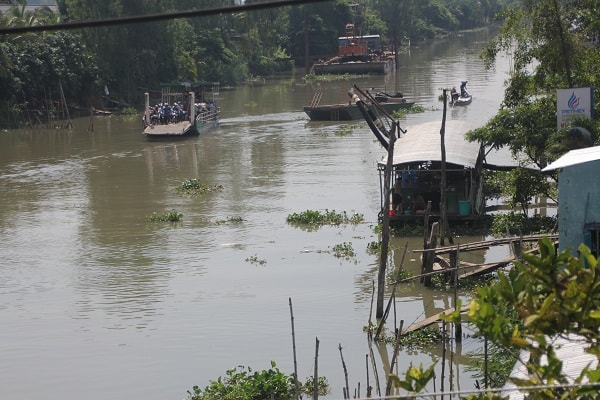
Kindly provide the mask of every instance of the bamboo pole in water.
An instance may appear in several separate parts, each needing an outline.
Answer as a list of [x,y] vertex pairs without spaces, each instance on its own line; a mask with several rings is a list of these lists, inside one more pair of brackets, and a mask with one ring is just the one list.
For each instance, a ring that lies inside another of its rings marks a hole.
[[349,399],[350,397],[349,392],[348,373],[346,365],[343,356],[341,342],[339,345],[339,350],[342,364],[344,372],[345,380],[344,399]]
[[[461,245],[457,244],[456,249],[456,256],[455,265],[451,266],[454,268],[454,279],[453,283],[454,287],[454,306],[455,310],[458,310],[458,277],[460,246]],[[455,341],[459,344],[462,340],[462,326],[460,321],[457,323],[455,323]]]
[[[391,376],[394,369],[396,363],[397,357],[399,351],[401,335],[397,335],[395,343],[391,362],[390,363],[390,375],[388,378],[386,385],[386,391],[385,396],[389,396],[391,391],[392,383],[393,382]],[[400,321],[400,329],[398,330],[402,331],[402,329],[404,321]]]
[[384,201],[384,211],[382,233],[382,240],[379,271],[378,274],[378,286],[377,303],[376,316],[378,319],[382,317],[384,312],[385,276],[385,272],[387,264],[387,258],[389,246],[389,239],[390,235],[389,231],[390,221],[390,199],[388,193],[391,181],[391,175],[393,168],[393,162],[394,148],[396,133],[396,128],[400,128],[397,122],[393,123],[389,138],[388,160],[387,161],[384,179],[385,194],[386,194]]
[[[447,334],[446,325],[446,320],[442,321],[442,344],[443,348],[442,357],[442,361],[440,383],[440,388],[441,392],[444,392],[445,367],[446,353]],[[443,400],[443,394],[442,396],[442,400]]]
[[365,359],[366,371],[366,394],[367,398],[371,397],[371,388],[370,384],[369,367],[369,355],[367,354]]
[[[391,294],[387,305],[384,313],[382,317],[379,322],[378,328],[375,335],[375,340],[379,337],[388,316],[392,303],[395,303],[395,293],[398,282],[397,280],[393,285]],[[405,245],[402,257],[401,262],[396,270],[400,271],[404,264],[405,257],[408,247],[408,242],[406,242]]]
[[295,394],[297,400],[300,398],[300,388],[298,376],[297,360],[296,349],[295,337],[294,318],[293,314],[292,301],[289,297],[289,302],[291,322],[292,337],[293,353],[294,372],[295,380]]
[[313,398],[314,400],[318,400],[318,399],[319,391],[318,393],[319,386],[318,365],[318,357],[319,345],[319,341],[318,337],[316,337],[315,354],[314,370],[313,383]]
[[[378,373],[377,366],[375,359],[372,345],[374,341],[370,340],[368,342],[370,356],[373,369],[373,373],[376,386],[376,391],[378,396],[381,396],[381,390]],[[366,397],[370,397],[370,393],[372,392],[372,387],[368,385],[368,391],[369,395]]]

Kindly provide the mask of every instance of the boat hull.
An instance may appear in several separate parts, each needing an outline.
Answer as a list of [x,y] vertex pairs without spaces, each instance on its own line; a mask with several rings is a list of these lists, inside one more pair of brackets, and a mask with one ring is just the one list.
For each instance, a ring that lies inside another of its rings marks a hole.
[[[364,119],[358,107],[354,104],[337,104],[335,105],[325,105],[313,107],[307,106],[304,107],[304,111],[312,121],[346,121]],[[397,110],[410,108],[415,102],[390,102],[388,103],[380,103],[380,106],[389,114],[390,114]]]
[[458,98],[458,100],[451,102],[451,105],[454,106],[464,106],[472,103],[472,95],[471,95],[467,97],[462,97]]

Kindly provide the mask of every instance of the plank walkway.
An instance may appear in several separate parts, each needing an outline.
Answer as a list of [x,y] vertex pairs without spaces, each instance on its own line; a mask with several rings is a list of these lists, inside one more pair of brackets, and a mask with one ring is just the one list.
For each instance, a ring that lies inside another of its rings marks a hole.
[[432,252],[436,254],[447,254],[457,250],[457,246],[460,252],[486,249],[492,246],[504,244],[508,244],[522,241],[523,242],[527,242],[536,241],[542,238],[547,237],[552,240],[558,240],[558,234],[536,234],[534,235],[529,235],[521,237],[516,236],[507,238],[502,238],[484,241],[475,242],[467,244],[456,244],[456,245],[419,250],[419,249],[412,251],[417,253]]
[[[449,314],[454,312],[454,308],[451,308],[431,316],[421,321],[412,324],[405,329],[403,329],[401,335],[405,335],[409,333],[426,327],[432,325],[441,321],[440,315],[445,314]],[[469,310],[469,305],[465,305],[460,310],[461,314]]]
[[[434,252],[436,256],[442,254],[449,254],[456,251],[461,252],[485,249],[495,245],[536,241],[544,237],[548,238],[555,241],[558,240],[558,234],[538,234],[519,237],[504,238],[486,241],[475,242],[463,245],[456,245],[420,250],[412,250],[416,253]],[[485,274],[506,266],[515,261],[515,257],[510,257],[497,262],[486,264],[476,264],[463,261],[459,261],[459,279],[463,279],[474,276]],[[454,312],[454,307],[446,310],[419,321],[402,330],[402,335],[418,330],[437,323],[441,322],[440,315]],[[444,272],[451,273],[454,269],[441,268],[441,264],[433,273],[440,273]],[[450,261],[442,257],[437,257],[440,258],[443,264],[450,265]],[[540,249],[536,248],[524,252],[530,254],[536,253]],[[461,313],[465,312],[469,309],[468,305],[461,307]],[[423,275],[412,277],[403,281],[419,278]]]

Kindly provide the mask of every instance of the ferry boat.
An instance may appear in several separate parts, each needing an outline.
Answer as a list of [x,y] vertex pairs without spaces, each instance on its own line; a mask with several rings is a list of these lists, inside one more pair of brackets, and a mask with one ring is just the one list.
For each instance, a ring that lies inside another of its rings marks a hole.
[[142,133],[149,138],[174,137],[180,137],[198,135],[205,133],[219,126],[220,108],[215,97],[219,95],[219,82],[177,82],[175,83],[161,83],[161,97],[159,102],[153,105],[150,104],[150,95],[146,91],[145,96],[144,128]]

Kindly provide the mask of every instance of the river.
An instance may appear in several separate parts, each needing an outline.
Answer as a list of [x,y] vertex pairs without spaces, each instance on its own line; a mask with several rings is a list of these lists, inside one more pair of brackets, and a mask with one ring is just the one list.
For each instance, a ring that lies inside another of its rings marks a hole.
[[[219,97],[223,111],[221,127],[205,135],[182,140],[148,141],[141,133],[141,116],[117,116],[74,119],[72,129],[21,129],[0,132],[0,238],[2,245],[0,268],[0,398],[14,400],[40,398],[71,400],[143,399],[148,400],[180,400],[193,385],[204,386],[238,365],[265,370],[273,360],[283,372],[294,372],[290,309],[292,302],[299,378],[312,376],[316,338],[319,342],[319,374],[326,376],[332,388],[328,399],[341,399],[345,379],[338,346],[342,347],[352,394],[359,383],[364,396],[367,377],[365,358],[370,349],[363,329],[369,321],[373,283],[377,278],[377,256],[366,251],[369,243],[380,240],[376,232],[379,192],[376,164],[384,151],[364,122],[310,122],[302,110],[317,90],[325,92],[321,104],[346,101],[350,86],[385,88],[387,92],[400,91],[424,107],[425,112],[409,115],[399,123],[405,130],[421,122],[442,119],[442,104],[438,99],[444,89],[468,79],[474,103],[448,111],[448,119],[466,119],[482,125],[498,110],[511,58],[499,59],[495,69],[487,72],[477,54],[493,34],[488,30],[467,33],[410,48],[396,73],[317,84],[304,83],[301,72],[268,79],[264,85],[222,90]],[[407,325],[452,305],[452,293],[428,290],[417,282],[400,286],[396,314]],[[286,216],[308,210],[331,210],[364,214],[365,224],[342,226],[325,226],[310,231],[286,224]],[[473,389],[473,378],[464,368],[471,352],[480,352],[481,341],[467,336],[453,357],[455,388]],[[417,274],[419,268],[418,255],[410,250],[422,247],[421,236],[393,238],[390,264],[399,264],[404,243],[410,244],[405,267]],[[398,371],[405,371],[409,364],[441,365],[441,346],[423,351],[401,350]],[[180,195],[174,188],[190,177],[209,185],[222,185],[223,190],[194,197]],[[146,216],[174,209],[184,215],[180,223],[150,223]],[[380,346],[373,352],[381,379],[392,352],[390,346]],[[356,254],[349,259],[334,257],[333,247],[349,243]],[[480,262],[501,259],[503,250],[493,250],[475,255]],[[458,237],[458,244],[481,238]],[[468,302],[469,292],[460,294]]]

